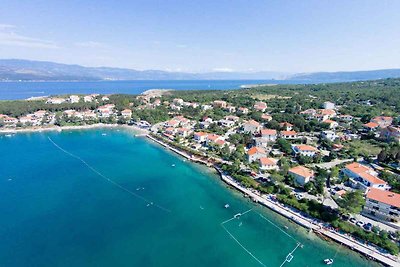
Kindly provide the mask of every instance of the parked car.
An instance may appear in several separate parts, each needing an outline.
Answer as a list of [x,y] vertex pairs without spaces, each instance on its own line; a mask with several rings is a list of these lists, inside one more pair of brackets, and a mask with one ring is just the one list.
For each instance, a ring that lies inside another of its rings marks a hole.
[[365,225],[363,226],[365,230],[370,231],[372,230],[372,224],[370,223],[365,223],[367,224],[363,224]]
[[356,226],[363,227],[364,223],[365,222],[359,221],[355,224],[358,225]]
[[349,219],[350,222],[354,224],[357,222],[356,218],[353,217]]

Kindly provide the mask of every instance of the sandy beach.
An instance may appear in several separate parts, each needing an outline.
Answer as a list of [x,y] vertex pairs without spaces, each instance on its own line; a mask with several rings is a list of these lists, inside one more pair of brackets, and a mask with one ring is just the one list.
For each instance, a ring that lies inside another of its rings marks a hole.
[[67,126],[54,126],[44,127],[42,126],[38,127],[18,128],[0,129],[0,133],[9,134],[21,133],[38,132],[54,131],[75,130],[80,130],[100,128],[122,128],[127,130],[131,130],[140,135],[144,135],[148,133],[148,130],[143,129],[133,125],[108,124],[105,124],[100,123],[96,124],[89,125]]

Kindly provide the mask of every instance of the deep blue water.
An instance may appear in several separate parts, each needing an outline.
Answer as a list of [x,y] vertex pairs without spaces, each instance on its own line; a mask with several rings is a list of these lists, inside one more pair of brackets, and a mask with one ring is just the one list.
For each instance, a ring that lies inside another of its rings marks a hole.
[[238,89],[241,85],[248,84],[290,84],[305,83],[304,81],[286,80],[278,81],[280,80],[137,80],[133,81],[107,81],[85,82],[0,82],[0,100],[4,100],[25,99],[31,97],[68,94],[88,94],[92,93],[107,94],[115,93],[132,94],[138,94],[150,89],[164,89],[187,90],[211,90]]

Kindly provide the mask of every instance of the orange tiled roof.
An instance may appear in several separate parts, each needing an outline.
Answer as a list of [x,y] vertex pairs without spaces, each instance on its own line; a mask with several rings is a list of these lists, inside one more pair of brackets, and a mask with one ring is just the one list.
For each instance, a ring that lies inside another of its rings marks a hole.
[[266,153],[264,149],[259,147],[253,147],[249,149],[247,153],[249,155],[253,155],[257,153],[261,153],[265,154]]
[[400,208],[400,194],[395,193],[390,191],[380,190],[381,189],[370,188],[368,192],[366,197],[370,199],[378,201],[395,207]]
[[374,122],[370,122],[365,124],[362,126],[369,128],[376,128],[380,125]]
[[277,133],[277,131],[273,129],[262,129],[261,132],[262,135],[276,135]]
[[261,165],[265,165],[269,166],[271,165],[275,165],[277,164],[277,160],[273,158],[263,157],[259,159],[261,160],[260,161]]
[[297,166],[290,169],[289,168],[289,172],[290,172],[303,177],[309,177],[314,175],[314,172],[311,170],[303,166]]
[[280,131],[281,135],[290,136],[295,135],[298,133],[295,131],[281,131],[281,133]]
[[381,179],[377,177],[370,173],[374,170],[364,165],[360,164],[356,162],[354,162],[345,166],[345,168],[358,175],[369,182],[375,184],[386,184],[386,182]]
[[296,145],[296,148],[301,151],[315,151],[318,149],[314,147],[309,145]]

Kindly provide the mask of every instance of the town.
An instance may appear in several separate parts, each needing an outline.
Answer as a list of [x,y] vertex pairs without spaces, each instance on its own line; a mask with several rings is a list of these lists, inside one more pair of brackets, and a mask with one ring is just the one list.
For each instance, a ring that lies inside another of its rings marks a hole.
[[396,109],[389,111],[385,110],[376,116],[359,116],[360,111],[353,107],[373,110],[377,105],[371,95],[366,94],[370,99],[358,99],[357,103],[337,98],[323,99],[317,91],[313,94],[299,94],[296,88],[281,89],[281,93],[271,87],[221,92],[208,91],[204,93],[154,90],[138,96],[93,94],[46,97],[24,101],[3,101],[0,105],[0,130],[5,133],[26,129],[60,126],[103,124],[129,124],[147,130],[152,138],[186,153],[192,159],[216,166],[235,182],[264,198],[298,211],[301,215],[325,223],[327,227],[346,233],[353,238],[378,247],[383,251],[396,255],[399,251],[400,229],[400,116]]

